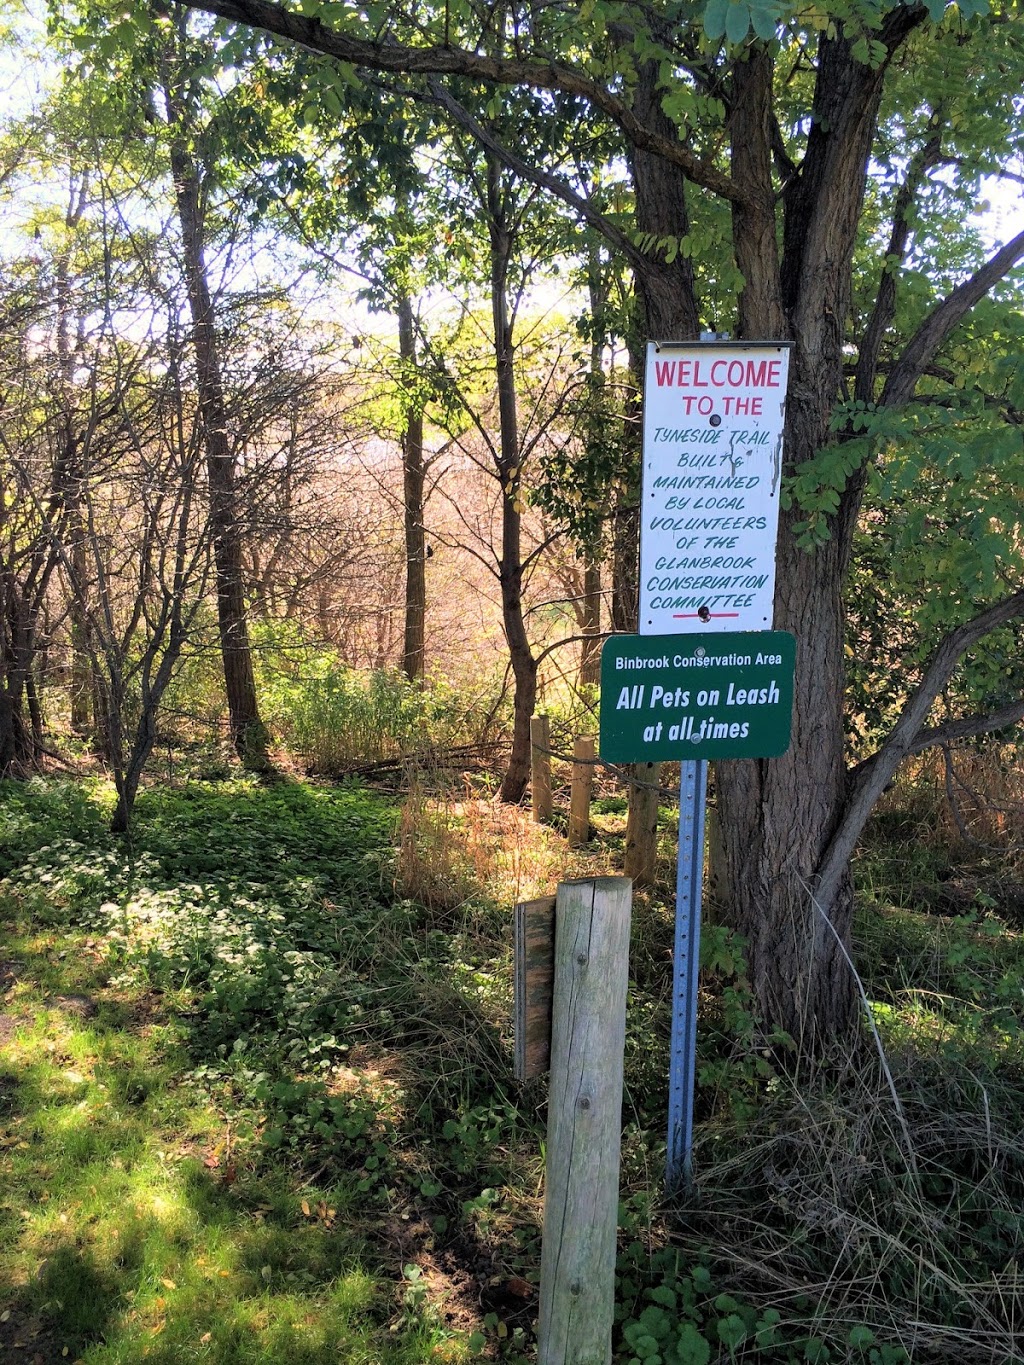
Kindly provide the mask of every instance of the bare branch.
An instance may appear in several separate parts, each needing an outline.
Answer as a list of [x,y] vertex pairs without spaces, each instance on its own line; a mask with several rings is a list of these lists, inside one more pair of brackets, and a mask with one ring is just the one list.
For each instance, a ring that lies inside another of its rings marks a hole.
[[559,649],[574,643],[591,643],[608,639],[615,632],[608,631],[590,635],[578,634],[563,638],[553,642],[547,646],[537,655],[536,662],[538,666],[548,657]]
[[[895,315],[897,294],[895,273],[888,267],[891,261],[903,263],[910,240],[910,211],[930,169],[941,160],[941,132],[935,131],[912,159],[905,178],[896,195],[893,213],[890,238],[875,303],[860,345],[856,369],[855,398],[869,403],[874,396],[878,357],[883,337]],[[937,112],[932,122],[941,123],[941,113]]]
[[481,145],[490,151],[520,179],[542,187],[571,207],[589,224],[602,234],[612,247],[621,253],[635,269],[643,271],[649,268],[650,262],[623,231],[592,206],[591,202],[575,192],[564,180],[536,166],[531,165],[508,148],[476,119],[435,80],[431,79],[428,84],[432,100],[442,108]]
[[1003,599],[949,633],[935,651],[917,688],[908,700],[889,737],[871,760],[861,766],[854,779],[837,828],[820,862],[816,877],[816,894],[826,908],[830,905],[861,833],[876,802],[903,760],[912,752],[930,708],[953,672],[964,652],[993,629],[1024,614],[1024,593],[1023,589]]
[[[1024,719],[1024,698],[1020,698],[992,712],[975,714],[921,730],[907,752],[909,757],[934,747],[944,747],[961,740],[999,732],[1012,726]],[[855,781],[873,765],[877,758],[877,753],[851,769],[850,776]]]

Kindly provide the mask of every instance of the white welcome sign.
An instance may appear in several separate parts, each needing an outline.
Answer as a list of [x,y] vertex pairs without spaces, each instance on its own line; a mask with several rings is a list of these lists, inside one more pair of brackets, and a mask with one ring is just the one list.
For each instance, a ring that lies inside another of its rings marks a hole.
[[644,394],[643,459],[640,553],[639,635],[658,635],[695,632],[771,630],[772,624],[783,427],[790,349],[779,343],[710,342],[698,344],[649,343]]

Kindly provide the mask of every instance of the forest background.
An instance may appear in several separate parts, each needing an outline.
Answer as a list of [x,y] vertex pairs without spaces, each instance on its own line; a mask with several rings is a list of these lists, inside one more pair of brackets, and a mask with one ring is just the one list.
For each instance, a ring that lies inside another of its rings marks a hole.
[[[603,633],[635,625],[640,357],[647,336],[687,340],[706,329],[794,343],[775,623],[797,633],[800,651],[793,748],[783,761],[718,765],[713,882],[723,921],[708,950],[763,1049],[728,1101],[749,1122],[751,1095],[786,1051],[814,1066],[863,1026],[850,859],[898,771],[918,775],[933,827],[997,844],[1013,836],[1016,752],[1004,733],[1023,715],[1020,637],[1021,315],[1017,269],[1024,235],[979,216],[983,186],[1020,187],[1022,36],[1017,6],[711,4],[445,7],[437,12],[210,0],[228,27],[193,8],[54,7],[45,15],[8,14],[9,59],[44,71],[39,101],[8,113],[0,153],[3,424],[0,443],[0,773],[21,781],[52,770],[110,774],[114,797],[98,801],[116,834],[142,838],[145,783],[245,769],[267,783],[287,774],[458,772],[466,800],[438,815],[416,786],[405,819],[446,848],[479,783],[510,804],[528,789],[530,716],[548,711],[559,752],[594,725],[597,645]],[[1017,932],[984,879],[970,893],[951,953],[1015,950]],[[991,1221],[999,1276],[1014,1264],[1020,1223],[1006,1223],[1020,1153],[988,1138],[989,1167],[1006,1175]],[[999,959],[987,1061],[1015,1034],[1020,990],[1014,967]],[[737,1300],[710,1339],[731,1352],[776,1325]],[[976,1305],[992,1360],[1014,1358],[1016,1299],[1004,1319]],[[400,846],[427,881],[411,884],[424,905],[460,897],[431,890],[414,832]],[[779,1346],[814,1359],[814,1330]],[[13,829],[33,823],[12,793]],[[951,814],[929,803],[937,780]]]

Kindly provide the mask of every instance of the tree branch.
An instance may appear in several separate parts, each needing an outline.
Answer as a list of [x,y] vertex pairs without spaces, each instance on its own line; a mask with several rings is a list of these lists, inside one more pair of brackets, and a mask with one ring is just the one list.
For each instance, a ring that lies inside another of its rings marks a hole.
[[816,893],[826,910],[830,906],[858,839],[877,800],[906,756],[912,752],[932,704],[952,674],[963,653],[990,631],[1010,620],[1024,615],[1024,593],[1023,589],[1003,599],[948,634],[936,649],[917,688],[908,700],[890,735],[878,752],[860,767],[854,779],[837,828],[819,864],[816,876]]
[[580,97],[602,112],[617,125],[633,146],[660,156],[680,168],[690,181],[727,200],[740,203],[747,201],[747,191],[712,164],[702,161],[684,143],[659,135],[644,125],[625,103],[600,84],[574,68],[555,61],[533,61],[494,57],[448,45],[416,48],[390,40],[372,41],[356,38],[325,25],[318,19],[290,11],[269,0],[181,0],[184,6],[263,31],[330,58],[380,72],[417,75],[462,75],[494,85],[521,85]]
[[[910,211],[929,170],[941,159],[941,132],[936,130],[911,160],[906,176],[896,195],[890,237],[875,303],[860,345],[855,374],[855,397],[866,403],[871,402],[874,397],[878,358],[883,338],[895,315],[897,298],[896,277],[888,262],[903,263],[910,240]],[[941,122],[941,113],[935,112],[933,123]]]
[[[921,730],[907,752],[907,756],[918,754],[930,748],[944,746],[961,740],[1005,730],[1024,719],[1024,698],[1020,698],[994,711],[984,714],[980,713]],[[855,766],[850,773],[851,779],[856,782],[869,770],[878,758],[876,753]]]
[[970,278],[951,292],[925,319],[894,365],[885,384],[880,402],[884,406],[899,406],[909,401],[919,379],[941,345],[969,311],[1024,257],[1024,232],[1021,232],[999,250]]
[[583,220],[592,226],[637,270],[644,271],[651,263],[624,233],[560,178],[528,163],[505,146],[491,131],[487,129],[458,101],[445,90],[435,78],[427,80],[431,101],[440,107],[477,142],[494,155],[519,178],[545,189],[575,210]]

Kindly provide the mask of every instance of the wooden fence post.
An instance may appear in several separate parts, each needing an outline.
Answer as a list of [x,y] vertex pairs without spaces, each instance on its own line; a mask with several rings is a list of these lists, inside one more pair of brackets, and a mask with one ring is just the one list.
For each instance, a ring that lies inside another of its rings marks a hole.
[[578,737],[574,744],[574,764],[572,769],[568,839],[569,846],[575,847],[588,842],[590,835],[590,812],[594,775],[595,741],[593,737]]
[[632,889],[627,877],[609,877],[560,884],[557,890],[554,981],[545,1203],[538,1338],[538,1365],[611,1365],[625,1019]]
[[648,885],[654,880],[657,854],[658,785],[661,765],[656,763],[639,763],[632,766],[633,777],[645,785],[630,787],[624,855],[624,872],[637,885]]
[[531,745],[531,792],[533,820],[538,823],[549,823],[552,815],[552,798],[549,718],[545,716],[533,716],[530,723]]

